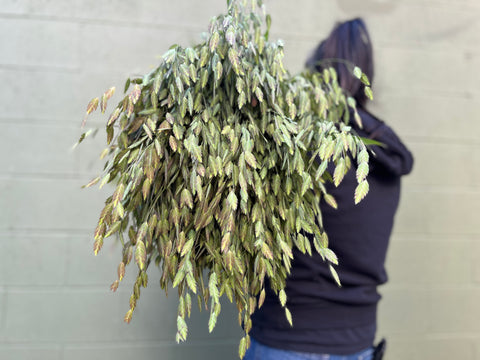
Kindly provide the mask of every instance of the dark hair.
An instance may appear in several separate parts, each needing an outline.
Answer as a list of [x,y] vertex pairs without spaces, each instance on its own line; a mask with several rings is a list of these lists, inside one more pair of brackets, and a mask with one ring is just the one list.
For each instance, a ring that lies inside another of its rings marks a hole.
[[339,84],[348,94],[356,99],[358,105],[364,107],[367,98],[364,92],[364,88],[361,83],[353,74],[353,67],[358,66],[367,76],[372,83],[374,73],[373,64],[373,51],[369,35],[364,22],[360,17],[352,20],[337,24],[327,38],[321,42],[307,61],[306,66],[312,70],[321,71],[325,68],[332,67],[336,70]]

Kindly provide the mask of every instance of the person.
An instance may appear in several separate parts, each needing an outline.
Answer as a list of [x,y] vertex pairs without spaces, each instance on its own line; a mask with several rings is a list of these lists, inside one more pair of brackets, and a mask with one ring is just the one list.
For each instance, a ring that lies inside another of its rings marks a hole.
[[326,67],[334,66],[342,89],[355,98],[362,125],[361,129],[353,120],[351,125],[359,136],[376,140],[384,146],[370,146],[369,177],[370,191],[358,205],[354,205],[354,193],[357,183],[354,166],[349,170],[339,188],[330,183],[326,184],[327,191],[334,196],[338,204],[337,211],[322,201],[321,206],[324,229],[329,237],[329,246],[338,256],[339,264],[336,268],[342,287],[336,284],[327,265],[316,252],[311,256],[294,249],[291,273],[286,282],[287,305],[292,315],[293,327],[287,322],[284,311],[277,297],[267,284],[264,305],[252,314],[251,345],[243,360],[273,360],[322,359],[367,360],[382,357],[374,355],[375,349],[373,345],[376,333],[377,304],[380,298],[377,287],[387,281],[385,266],[386,253],[400,196],[400,178],[412,170],[413,158],[411,153],[391,128],[366,109],[367,98],[362,84],[352,73],[353,65],[359,66],[372,82],[374,74],[372,45],[363,19],[357,18],[336,25],[327,39],[321,42],[307,62],[307,66],[314,71],[321,71]]

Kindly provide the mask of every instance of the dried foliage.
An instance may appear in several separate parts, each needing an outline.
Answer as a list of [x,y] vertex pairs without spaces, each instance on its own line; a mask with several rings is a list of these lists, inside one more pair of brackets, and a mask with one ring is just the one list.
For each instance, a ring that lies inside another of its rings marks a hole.
[[[108,146],[101,155],[106,161],[103,174],[86,185],[113,183],[115,188],[101,212],[95,234],[94,251],[96,255],[106,238],[116,234],[123,246],[122,259],[118,267],[118,279],[111,286],[115,291],[125,275],[125,268],[133,259],[139,268],[125,321],[130,322],[142,288],[147,286],[147,268],[152,262],[160,269],[160,285],[166,292],[171,285],[179,290],[177,342],[187,339],[186,317],[190,316],[193,296],[210,310],[209,331],[213,330],[221,309],[220,298],[224,295],[237,305],[240,323],[245,332],[238,351],[241,358],[249,345],[250,315],[264,301],[266,276],[285,309],[286,318],[292,322],[284,286],[291,267],[292,250],[294,246],[304,253],[318,252],[330,265],[333,275],[338,280],[333,265],[337,264],[337,257],[328,247],[328,238],[323,228],[319,204],[322,200],[336,208],[335,198],[325,192],[324,181],[332,181],[338,186],[356,158],[358,186],[354,196],[357,203],[367,194],[368,153],[364,143],[350,131],[348,123],[351,112],[359,122],[353,99],[346,96],[339,87],[334,70],[290,76],[283,67],[283,42],[269,42],[270,17],[264,14],[261,1],[233,1],[228,3],[228,13],[212,19],[206,41],[191,48],[171,47],[158,67],[142,78],[128,79],[125,86],[126,95],[108,117],[106,128]],[[89,103],[86,116],[99,107],[103,113],[114,88]],[[330,162],[336,165],[331,175],[326,168]],[[354,72],[360,78],[365,77],[357,67]],[[81,136],[81,142],[91,130]]]

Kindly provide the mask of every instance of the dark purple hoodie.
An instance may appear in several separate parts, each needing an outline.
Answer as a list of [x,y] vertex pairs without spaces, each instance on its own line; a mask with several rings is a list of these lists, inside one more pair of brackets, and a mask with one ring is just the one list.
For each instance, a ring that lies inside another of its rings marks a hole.
[[291,274],[286,282],[287,306],[292,314],[293,328],[289,325],[276,295],[269,288],[263,306],[252,315],[253,327],[250,334],[256,341],[272,347],[302,352],[336,354],[341,355],[350,354],[372,346],[375,337],[377,304],[380,298],[376,287],[388,281],[384,265],[387,249],[400,196],[400,177],[412,171],[413,157],[392,129],[366,111],[359,110],[364,129],[355,129],[360,136],[375,139],[387,147],[371,146],[369,180],[370,192],[358,205],[354,205],[354,192],[357,185],[354,166],[347,174],[338,188],[329,183],[326,190],[335,197],[338,204],[337,211],[322,202],[321,207],[324,227],[329,237],[329,246],[339,258],[339,264],[336,268],[342,285],[338,287],[331,275],[328,266],[314,250],[313,256],[305,255],[295,249]]

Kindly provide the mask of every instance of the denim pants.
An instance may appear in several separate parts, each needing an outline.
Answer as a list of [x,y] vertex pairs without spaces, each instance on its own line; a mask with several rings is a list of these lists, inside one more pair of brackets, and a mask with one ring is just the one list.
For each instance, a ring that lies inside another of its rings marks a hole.
[[251,341],[251,345],[247,351],[243,360],[371,360],[373,355],[374,349],[372,347],[351,355],[341,355],[319,354],[298,352],[272,348],[259,343],[252,338]]

